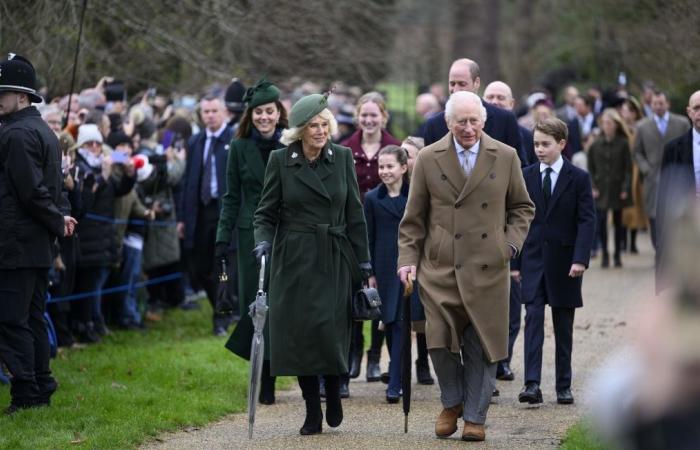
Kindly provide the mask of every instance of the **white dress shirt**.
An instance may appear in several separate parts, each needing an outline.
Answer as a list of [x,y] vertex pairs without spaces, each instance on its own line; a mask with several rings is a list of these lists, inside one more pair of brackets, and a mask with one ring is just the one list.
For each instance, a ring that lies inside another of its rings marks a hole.
[[467,149],[460,145],[458,141],[453,136],[453,139],[460,164],[464,171],[466,176],[470,176],[475,166],[479,151],[480,147],[480,141],[478,141],[471,147]]
[[544,180],[545,174],[546,169],[550,167],[554,170],[550,173],[551,187],[552,191],[550,194],[554,192],[555,186],[564,163],[562,156],[560,155],[559,157],[551,166],[544,163],[540,163],[541,180]]
[[594,124],[594,117],[593,113],[589,113],[583,117],[579,116],[577,117],[580,127],[581,133],[581,137],[584,138],[588,136],[591,132],[593,128]]
[[[213,138],[219,138],[221,134],[225,131],[227,124],[225,121],[220,128],[216,132],[212,132],[208,129],[206,129],[206,139],[204,148],[203,153],[203,168],[206,163],[209,150]],[[211,162],[212,166],[212,174],[210,186],[211,186],[211,198],[219,198],[218,185],[216,173],[216,161],[215,154],[212,154]]]
[[[668,111],[661,117],[660,117],[654,113],[653,118],[657,127],[662,135],[664,135],[667,129],[669,121],[670,115]],[[662,134],[661,132],[662,128],[664,132]],[[662,126],[662,122],[663,120],[663,124]]]

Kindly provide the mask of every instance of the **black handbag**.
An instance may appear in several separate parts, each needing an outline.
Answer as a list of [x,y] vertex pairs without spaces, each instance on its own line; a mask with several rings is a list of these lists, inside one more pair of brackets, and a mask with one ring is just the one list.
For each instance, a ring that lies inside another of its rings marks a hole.
[[232,295],[228,288],[228,278],[226,266],[226,262],[222,259],[221,264],[221,273],[219,276],[219,282],[217,288],[217,298],[216,298],[214,310],[216,315],[227,315],[234,314],[236,311],[237,296]]
[[364,288],[357,291],[353,297],[352,302],[352,317],[354,321],[377,320],[381,318],[381,309],[382,303],[379,295],[377,289],[373,288]]

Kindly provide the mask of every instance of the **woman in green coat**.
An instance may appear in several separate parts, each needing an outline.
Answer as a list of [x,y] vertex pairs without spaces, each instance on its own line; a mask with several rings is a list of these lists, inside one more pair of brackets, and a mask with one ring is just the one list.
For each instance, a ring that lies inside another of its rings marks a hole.
[[[253,215],[258,205],[263,186],[265,170],[271,151],[282,146],[279,141],[283,129],[287,127],[286,111],[279,100],[280,90],[269,82],[263,79],[247,91],[244,100],[247,104],[236,135],[230,146],[230,152],[227,165],[227,192],[223,197],[222,209],[218,226],[216,240],[216,252],[217,260],[226,259],[227,250],[235,227],[238,234],[238,250],[237,254],[240,304],[241,318],[226,345],[229,350],[246,359],[250,358],[251,342],[254,330],[251,319],[247,313],[248,307],[255,298],[258,282],[258,267],[253,252],[254,243],[253,230]],[[269,349],[266,345],[259,401],[263,404],[273,404],[275,400],[275,378],[270,376]]]
[[630,150],[630,135],[625,124],[616,109],[609,108],[604,110],[599,119],[601,134],[591,146],[588,152],[588,167],[592,182],[593,194],[596,204],[598,225],[597,229],[603,252],[602,263],[603,268],[609,267],[608,237],[608,211],[612,210],[614,229],[614,267],[622,267],[621,252],[625,231],[622,224],[622,210],[632,204],[631,190],[632,168],[632,162]]
[[340,395],[340,375],[347,373],[350,340],[352,292],[371,272],[366,226],[351,151],[329,141],[338,125],[328,108],[325,95],[313,94],[300,99],[292,108],[290,114],[290,128],[283,133],[282,142],[289,147],[272,152],[267,168],[262,196],[254,218],[256,257],[270,256],[269,314],[270,358],[272,375],[297,375],[306,405],[306,419],[300,431],[302,435],[321,433],[323,419],[319,391],[319,375],[324,377],[326,393],[326,421],[330,427],[337,427],[343,419]]

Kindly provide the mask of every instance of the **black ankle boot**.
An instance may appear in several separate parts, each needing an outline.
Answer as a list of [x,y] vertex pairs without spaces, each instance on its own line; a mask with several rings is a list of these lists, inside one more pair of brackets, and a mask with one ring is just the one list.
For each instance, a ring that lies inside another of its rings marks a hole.
[[259,403],[266,405],[271,405],[275,403],[275,385],[276,377],[270,376],[270,369],[269,360],[264,360],[263,367],[261,376],[261,380],[259,399]]
[[340,392],[340,376],[324,376],[326,389],[326,422],[331,427],[337,427],[342,423],[343,417],[343,413]]
[[601,267],[604,268],[608,268],[610,264],[609,258],[609,254],[605,253],[604,253],[602,258]]
[[310,435],[317,434],[322,432],[322,426],[323,416],[321,408],[319,389],[318,377],[314,376],[299,376],[298,381],[306,406],[306,415],[304,423],[300,430],[300,435]]
[[367,352],[367,363],[366,378],[367,382],[376,382],[380,381],[381,377],[381,372],[379,362],[380,357],[379,354],[373,353],[371,350]]

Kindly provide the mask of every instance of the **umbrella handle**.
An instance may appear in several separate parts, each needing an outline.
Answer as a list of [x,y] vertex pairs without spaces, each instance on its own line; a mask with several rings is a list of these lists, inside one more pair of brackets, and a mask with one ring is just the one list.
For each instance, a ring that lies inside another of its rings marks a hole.
[[413,282],[413,280],[408,275],[406,284],[404,290],[404,297],[407,297],[412,295],[414,287]]
[[221,262],[221,267],[222,271],[220,275],[219,276],[219,281],[222,282],[227,282],[228,280],[227,268],[226,259],[222,257]]

